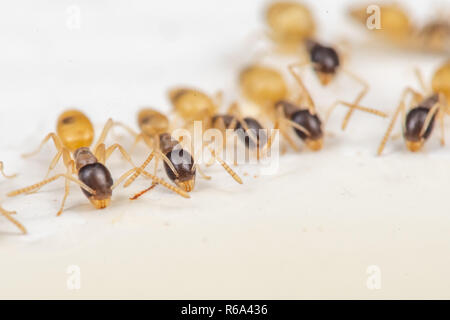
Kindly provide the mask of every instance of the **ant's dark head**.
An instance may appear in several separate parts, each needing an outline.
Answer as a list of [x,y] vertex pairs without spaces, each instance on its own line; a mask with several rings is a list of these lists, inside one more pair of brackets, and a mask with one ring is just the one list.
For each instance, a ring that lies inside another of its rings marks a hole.
[[306,43],[310,56],[311,62],[313,63],[315,71],[317,72],[321,81],[324,85],[328,84],[332,77],[336,72],[340,65],[340,61],[339,56],[336,50],[331,47],[327,47],[320,44],[316,42],[310,40]]

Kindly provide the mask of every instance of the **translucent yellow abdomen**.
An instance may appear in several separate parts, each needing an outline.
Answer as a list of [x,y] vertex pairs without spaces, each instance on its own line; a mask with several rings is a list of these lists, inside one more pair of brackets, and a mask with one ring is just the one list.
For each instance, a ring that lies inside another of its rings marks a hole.
[[243,70],[240,75],[240,84],[243,95],[248,99],[260,105],[267,106],[268,103],[273,104],[287,97],[288,91],[287,85],[281,73],[274,69],[267,67],[254,65]]
[[81,112],[77,110],[68,110],[61,114],[57,121],[57,134],[61,140],[64,146],[71,151],[74,151],[79,148],[84,147],[90,147],[93,141],[94,137],[94,129],[92,124],[90,120]]
[[435,73],[432,80],[432,88],[433,92],[438,93],[442,93],[446,98],[447,105],[449,105],[450,107],[450,60],[449,60],[435,72]]
[[305,39],[314,35],[316,28],[313,17],[309,9],[301,3],[293,2],[276,2],[268,7],[266,14],[267,23],[271,29],[273,40],[285,45],[297,45]]
[[206,116],[211,116],[216,113],[218,108],[212,98],[202,92],[198,91],[199,90],[180,88],[182,89],[176,89],[169,92],[169,96],[175,110],[183,119],[187,121],[202,120]]

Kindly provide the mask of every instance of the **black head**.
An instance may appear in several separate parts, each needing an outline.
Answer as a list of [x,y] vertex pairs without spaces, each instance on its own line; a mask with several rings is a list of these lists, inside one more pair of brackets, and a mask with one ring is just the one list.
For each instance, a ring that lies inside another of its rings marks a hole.
[[339,68],[340,64],[339,56],[335,49],[330,47],[323,46],[319,43],[312,41],[307,42],[307,46],[309,53],[311,61],[314,65],[315,71],[326,74],[335,74],[337,69]]
[[[246,128],[239,122],[235,130],[240,139],[244,142],[247,148],[251,148],[260,147],[261,140],[264,145],[268,138],[265,133],[261,124],[255,119],[250,117],[247,117],[243,119],[247,128]],[[245,129],[248,129],[249,132],[246,132]]]
[[309,133],[307,134],[303,131],[299,130],[298,128],[294,128],[295,133],[313,150],[320,150],[322,147],[323,138],[322,123],[319,117],[315,114],[311,114],[308,109],[304,109],[296,112],[291,116],[291,120],[306,130]]
[[164,166],[167,176],[181,188],[185,191],[189,192],[193,190],[195,182],[196,169],[194,167],[194,162],[193,158],[189,152],[181,148],[175,148],[165,155],[168,158],[178,174],[178,176],[176,175],[166,162],[164,162]]
[[430,124],[422,136],[421,133],[430,109],[425,107],[417,107],[410,110],[407,115],[405,121],[404,136],[407,141],[414,142],[419,142],[425,140],[423,139],[428,139],[432,132],[434,125],[435,115]]
[[98,163],[90,164],[86,165],[81,168],[78,173],[79,180],[81,181],[91,188],[96,191],[95,195],[90,194],[90,193],[83,189],[82,190],[88,199],[98,208],[104,208],[109,205],[112,194],[113,179],[108,169],[102,164],[97,162]]

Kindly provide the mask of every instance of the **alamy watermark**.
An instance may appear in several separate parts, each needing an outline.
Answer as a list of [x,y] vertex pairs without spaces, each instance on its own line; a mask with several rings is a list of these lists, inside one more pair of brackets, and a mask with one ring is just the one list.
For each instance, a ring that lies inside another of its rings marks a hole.
[[[213,128],[203,130],[203,126],[201,121],[195,121],[193,131],[181,128],[177,129],[172,132],[172,138],[176,141],[180,142],[170,153],[170,159],[175,165],[183,163],[188,164],[193,161],[197,164],[211,163],[211,160],[219,158],[229,164],[250,166],[255,166],[261,175],[272,175],[277,173],[279,168],[280,147],[279,134],[279,129],[249,129],[245,130],[241,127],[237,129],[231,129],[221,130]],[[190,154],[183,152],[187,150]]]
[[67,285],[67,289],[72,291],[81,289],[81,269],[79,266],[75,265],[71,265],[67,267],[66,272],[68,276],[66,284]]
[[367,267],[366,272],[368,275],[366,282],[366,285],[369,290],[380,290],[381,288],[381,268],[376,265],[372,265]]
[[366,21],[366,25],[369,30],[378,30],[382,29],[381,22],[381,10],[379,6],[377,5],[369,5],[367,8],[366,12],[369,16]]

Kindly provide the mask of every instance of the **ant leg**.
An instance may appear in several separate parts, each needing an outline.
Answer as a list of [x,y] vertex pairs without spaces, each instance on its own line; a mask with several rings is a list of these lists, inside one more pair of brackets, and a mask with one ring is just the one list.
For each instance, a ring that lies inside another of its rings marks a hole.
[[94,150],[94,156],[97,158],[98,162],[102,163],[103,165],[105,164],[106,156],[106,147],[104,143],[100,143]]
[[[294,151],[297,152],[299,151],[299,148],[286,131],[286,124],[289,124],[289,120],[287,119],[284,111],[281,107],[276,110],[277,115],[277,119],[275,122],[274,128],[275,130],[279,130],[284,139],[285,139]],[[304,131],[309,136],[309,132],[303,128],[302,127],[301,131]],[[282,121],[285,120],[287,121]]]
[[[225,125],[224,121],[222,117],[218,117],[215,123],[215,128],[221,131],[222,135],[225,138],[223,139],[222,140],[222,149],[225,149],[226,147],[227,142],[226,139],[226,130],[228,129]],[[213,165],[215,161],[214,158],[210,158],[206,164],[204,165],[207,167],[209,167]]]
[[181,196],[185,198],[190,198],[189,194],[179,188],[174,186],[170,184],[164,180],[147,172],[148,171],[143,170],[142,173],[145,176],[153,180],[153,184],[159,184],[176,193]]
[[[70,180],[66,179],[65,180],[65,192],[59,211],[57,212],[57,216],[60,216],[62,213],[64,209],[65,203],[69,195],[70,191]],[[67,175],[72,176],[73,172],[74,162],[72,159],[65,159],[65,163],[67,170]]]
[[125,160],[129,162],[134,168],[136,167],[131,158],[131,157],[123,147],[119,144],[115,144],[106,149],[105,154],[105,161],[109,159],[109,158],[116,149],[118,149]]
[[95,194],[96,192],[91,188],[78,179],[73,177],[73,176],[66,174],[58,174],[48,179],[46,179],[33,185],[20,189],[12,191],[7,194],[7,196],[12,197],[25,193],[29,192],[37,188],[41,188],[43,186],[55,181],[60,178],[65,178],[77,184],[82,188],[91,194]]
[[[247,135],[254,145],[258,145],[258,140],[256,135],[253,131],[249,129],[246,122],[245,122],[240,110],[237,101],[230,106],[230,107],[228,111],[231,115],[237,119],[237,121],[233,120],[233,121],[230,125],[230,129],[234,130],[237,124],[237,122],[239,122]],[[258,161],[259,159],[259,151],[257,155]]]
[[[361,84],[363,87],[362,91],[358,94],[356,98],[352,104],[352,106],[356,106],[359,105],[362,100],[367,94],[369,90],[369,86],[367,82],[360,78],[360,77],[349,71],[344,69],[345,74],[346,73],[353,79],[357,82]],[[356,108],[352,107],[351,108],[347,113],[343,121],[342,126],[342,130],[345,130],[352,115]]]
[[45,144],[51,139],[52,139],[55,146],[57,150],[57,153],[52,160],[50,164],[47,172],[44,178],[45,179],[49,176],[51,171],[55,168],[58,162],[62,155],[62,150],[64,147],[59,137],[54,133],[49,133],[43,140],[37,150],[27,154],[23,154],[22,157],[27,158],[35,155],[39,153],[42,149]]
[[405,107],[405,100],[407,96],[408,93],[412,93],[415,94],[415,91],[408,87],[404,90],[400,103],[395,112],[390,123],[386,132],[378,148],[377,155],[381,155],[388,140],[398,117],[401,112],[405,115],[404,111]]
[[445,128],[444,117],[445,115],[443,111],[441,110],[439,113],[439,118],[441,130],[441,141],[440,141],[442,146],[445,146],[446,142],[445,141]]
[[142,132],[141,134],[140,132],[135,138],[135,140],[131,148],[132,153],[133,152],[140,141],[144,139],[143,136]]
[[138,133],[130,127],[126,125],[121,122],[114,122],[113,125],[114,126],[122,127],[124,129],[131,135],[136,139],[137,139],[140,134]]
[[201,176],[203,179],[207,180],[211,180],[211,177],[205,174],[200,167],[201,166],[196,165],[195,167],[198,171],[198,172]]
[[352,109],[353,110],[357,110],[376,115],[384,118],[387,117],[387,114],[383,112],[376,109],[370,108],[365,107],[342,101],[336,101],[332,106],[327,113],[327,120],[332,110],[334,110],[336,106],[340,105],[348,107]]
[[150,154],[141,166],[137,169],[132,169],[133,172],[134,170],[134,174],[125,182],[124,187],[125,188],[132,184],[142,172],[148,165],[152,160],[154,158],[155,154],[156,153],[152,152]]
[[35,151],[25,154],[22,155],[23,158],[27,158],[35,155],[39,153],[43,147],[49,140],[50,138],[52,139],[57,150],[60,150],[62,147],[62,143],[59,137],[54,133],[49,133],[43,140],[39,146]]
[[229,165],[219,157],[216,154],[215,150],[213,149],[209,146],[207,146],[212,156],[224,169],[234,180],[240,184],[244,184],[243,183],[241,179],[237,174],[237,173],[233,171]]
[[263,157],[267,156],[268,150],[272,147],[273,141],[280,130],[278,128],[279,125],[276,123],[275,125],[272,133],[268,138],[265,145],[261,151],[260,152],[261,157]]
[[[71,159],[71,156],[70,151],[63,146],[58,152],[55,156],[51,163],[47,172],[44,178],[44,180],[48,178],[51,172],[56,166],[60,158],[63,157],[64,164],[67,165],[68,161],[72,160]],[[26,193],[28,194],[32,194],[37,192],[41,189],[39,188],[35,189],[32,191]]]
[[157,184],[153,183],[155,184],[153,184],[149,187],[135,194],[128,199],[132,200],[136,200],[146,193],[148,192],[157,186]]
[[27,231],[25,227],[19,222],[10,215],[17,213],[15,212],[13,212],[7,211],[1,207],[0,208],[0,214],[1,214],[18,228],[23,234],[27,234]]
[[114,121],[110,118],[109,118],[104,126],[97,142],[93,148],[93,150],[97,150],[98,147],[102,144],[103,144],[109,132],[114,125]]
[[428,88],[427,87],[424,80],[422,73],[419,68],[415,68],[414,71],[416,77],[420,85],[422,90],[424,93],[432,91]]
[[438,113],[440,109],[440,105],[439,103],[437,104],[431,108],[427,115],[427,116],[425,119],[424,124],[421,130],[420,134],[421,138],[429,128],[437,112]]
[[302,92],[306,95],[307,103],[310,112],[313,116],[316,112],[315,107],[315,105],[309,92],[300,76],[296,73],[294,68],[299,67],[303,67],[310,64],[309,62],[305,62],[303,63],[298,63],[289,65],[288,68],[289,71],[296,81],[301,88]]
[[3,169],[4,166],[2,161],[0,161],[0,172],[4,177],[8,179],[10,178],[14,178],[16,175],[17,174],[11,175],[7,175],[5,174]]

